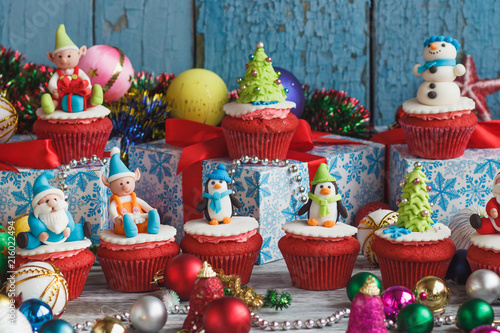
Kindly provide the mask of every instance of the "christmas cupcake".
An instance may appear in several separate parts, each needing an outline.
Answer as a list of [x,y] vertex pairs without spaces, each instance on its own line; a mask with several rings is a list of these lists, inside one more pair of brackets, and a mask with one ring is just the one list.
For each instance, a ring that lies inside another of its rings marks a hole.
[[244,155],[272,159],[276,158],[284,159],[291,141],[299,122],[297,118],[289,111],[296,106],[294,102],[286,101],[286,89],[282,86],[279,72],[275,72],[272,66],[271,58],[265,54],[263,43],[259,42],[253,55],[249,55],[249,60],[244,78],[238,78],[237,82],[241,85],[238,92],[239,98],[234,102],[224,105],[223,109],[227,115],[222,122],[222,127],[228,148],[230,157],[236,159]]
[[477,233],[475,233],[470,236],[471,244],[467,251],[467,259],[473,272],[480,269],[487,269],[495,272],[500,276],[500,234],[490,234],[484,235]]
[[66,33],[64,25],[60,25],[56,33],[54,52],[48,52],[48,58],[58,67],[48,84],[49,93],[42,95],[41,108],[37,110],[38,118],[34,124],[33,130],[39,139],[50,139],[62,163],[68,163],[73,159],[95,155],[102,158],[106,142],[112,130],[112,123],[106,116],[111,112],[102,106],[103,96],[102,88],[98,84],[91,86],[89,78],[85,72],[79,69],[78,64],[80,57],[84,56],[87,50],[86,45],[79,48],[74,44]]
[[376,255],[380,267],[384,288],[392,286],[403,286],[413,289],[417,281],[426,276],[435,276],[444,279],[451,260],[457,249],[450,238],[451,232],[449,228],[440,223],[434,223],[431,218],[431,206],[428,193],[430,187],[426,185],[428,180],[422,170],[421,164],[417,161],[413,171],[406,175],[406,180],[403,186],[402,198],[399,203],[398,218],[396,226],[391,226],[375,231],[376,237],[372,245],[372,250]]
[[432,159],[447,159],[462,156],[477,123],[477,118],[471,111],[476,106],[472,99],[460,96],[460,89],[454,81],[456,77],[464,75],[466,70],[464,66],[456,63],[457,52],[460,47],[459,42],[451,37],[433,36],[424,41],[424,57],[426,61],[424,65],[416,64],[413,68],[413,73],[424,78],[425,82],[420,85],[416,97],[403,103],[404,112],[401,116],[399,122],[406,138],[410,152],[416,156]]
[[335,178],[329,174],[327,165],[323,163],[319,168],[311,184],[311,189],[308,194],[309,200],[299,211],[299,215],[307,213],[308,220],[298,220],[285,223],[282,228],[285,232],[285,236],[279,240],[278,246],[285,260],[293,285],[299,288],[313,290],[330,290],[345,287],[352,273],[356,259],[360,250],[360,245],[355,236],[357,228],[338,222],[339,216],[347,218],[347,212],[341,201]]

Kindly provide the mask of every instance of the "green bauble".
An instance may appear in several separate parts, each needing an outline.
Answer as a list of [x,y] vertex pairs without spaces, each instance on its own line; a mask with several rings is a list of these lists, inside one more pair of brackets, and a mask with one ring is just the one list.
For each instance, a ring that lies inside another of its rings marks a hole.
[[9,254],[8,252],[9,244],[11,247],[15,247],[15,239],[8,233],[6,228],[0,225],[0,282],[6,281],[8,268],[8,259]]
[[432,331],[434,322],[432,313],[426,306],[417,303],[413,303],[406,306],[401,309],[397,317],[397,327],[400,332],[409,333],[428,333]]
[[361,272],[352,276],[349,281],[346,287],[346,289],[347,295],[350,301],[352,302],[355,296],[359,291],[361,287],[365,284],[367,278],[370,276],[374,277],[375,281],[376,284],[379,289],[382,290],[382,286],[380,281],[376,276],[371,273],[367,272]]
[[473,298],[466,301],[461,305],[457,313],[456,319],[457,321],[457,326],[461,329],[467,332],[471,331],[475,328],[482,325],[492,325],[494,318],[494,314],[493,310],[490,305],[485,301],[477,298]]

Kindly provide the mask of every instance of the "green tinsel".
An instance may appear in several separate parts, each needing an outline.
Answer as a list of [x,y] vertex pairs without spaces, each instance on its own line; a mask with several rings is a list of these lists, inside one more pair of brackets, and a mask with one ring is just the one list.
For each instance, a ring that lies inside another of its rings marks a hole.
[[268,289],[266,294],[264,298],[264,302],[263,307],[266,307],[273,308],[277,311],[280,310],[287,309],[291,304],[292,299],[290,294],[286,292],[282,292],[281,295],[274,289]]

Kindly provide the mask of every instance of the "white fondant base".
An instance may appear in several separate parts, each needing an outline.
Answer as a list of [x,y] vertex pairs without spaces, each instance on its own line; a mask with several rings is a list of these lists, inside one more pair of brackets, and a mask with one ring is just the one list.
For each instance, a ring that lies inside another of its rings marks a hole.
[[392,242],[420,242],[437,241],[442,240],[451,236],[451,231],[448,227],[441,223],[435,223],[430,229],[422,232],[412,232],[397,238],[392,238],[390,233],[385,234],[382,232],[390,226],[388,226],[374,232],[379,237],[388,240]]
[[192,235],[198,235],[218,237],[224,237],[235,236],[243,234],[256,229],[260,226],[254,218],[245,216],[233,216],[231,222],[227,224],[210,225],[206,219],[198,219],[186,222],[184,225],[184,229],[185,233]]
[[165,225],[161,225],[159,233],[157,234],[140,233],[134,237],[127,237],[123,235],[119,235],[115,233],[114,229],[108,229],[102,230],[99,234],[100,240],[107,242],[120,245],[130,245],[151,242],[166,241],[171,239],[175,237],[176,233],[176,229],[174,227]]
[[300,236],[320,238],[338,238],[352,236],[357,233],[357,228],[351,226],[344,223],[337,223],[332,227],[330,228],[322,226],[312,226],[307,223],[307,220],[296,220],[285,223],[282,228],[285,232],[296,235]]
[[85,240],[78,241],[66,242],[57,244],[43,245],[31,250],[23,249],[16,247],[16,254],[25,257],[36,255],[53,253],[60,252],[79,250],[87,248],[93,245],[89,239],[83,239]]
[[296,107],[296,103],[289,101],[279,103],[266,105],[254,105],[250,103],[243,103],[233,102],[223,105],[223,109],[226,114],[234,117],[243,115],[257,110],[268,109],[290,109]]
[[480,248],[491,250],[500,251],[500,234],[496,234],[484,235],[477,233],[472,234],[470,238],[472,244],[477,246]]
[[[417,98],[420,103],[426,105],[440,106],[445,105],[449,105],[458,104],[460,97],[460,89],[455,82],[423,82],[419,87],[417,94]],[[435,98],[431,98],[427,95],[431,92],[435,94]]]
[[50,114],[45,114],[41,108],[37,109],[36,113],[39,118],[49,120],[67,120],[82,119],[101,118],[107,116],[110,112],[110,110],[102,105],[97,105],[99,106],[90,107],[85,111],[73,113],[66,112],[61,110],[56,110]]
[[475,103],[472,99],[465,97],[460,97],[458,103],[451,105],[437,106],[425,105],[418,102],[417,98],[413,98],[408,100],[403,103],[403,109],[406,113],[411,114],[436,114],[457,111],[467,110],[471,110],[475,108]]

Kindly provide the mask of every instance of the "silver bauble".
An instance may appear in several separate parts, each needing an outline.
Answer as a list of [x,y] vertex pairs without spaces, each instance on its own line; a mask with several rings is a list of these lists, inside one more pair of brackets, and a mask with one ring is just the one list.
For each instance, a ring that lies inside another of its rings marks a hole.
[[467,295],[471,298],[478,298],[483,300],[491,304],[500,296],[500,278],[495,272],[485,269],[481,269],[472,273],[467,280],[466,285],[466,289]]
[[132,325],[138,332],[147,333],[152,333],[160,331],[166,323],[168,316],[166,307],[159,298],[152,296],[143,296],[134,303],[130,311],[130,320]]

